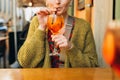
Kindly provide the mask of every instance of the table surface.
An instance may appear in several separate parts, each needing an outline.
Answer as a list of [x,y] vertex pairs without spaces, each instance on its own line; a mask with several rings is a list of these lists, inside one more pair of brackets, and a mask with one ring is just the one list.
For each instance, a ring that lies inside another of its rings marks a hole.
[[32,68],[30,69],[0,69],[0,80],[116,80],[120,80],[120,78],[118,79],[118,76],[114,74],[114,76],[111,69],[109,68],[53,68],[55,69],[51,68],[46,68],[48,69],[42,68]]

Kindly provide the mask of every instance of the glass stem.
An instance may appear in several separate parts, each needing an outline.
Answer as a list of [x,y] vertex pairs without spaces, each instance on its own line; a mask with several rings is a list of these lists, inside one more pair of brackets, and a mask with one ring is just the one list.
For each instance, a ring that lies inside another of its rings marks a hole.
[[58,52],[56,44],[54,42],[54,46],[53,55],[58,55]]

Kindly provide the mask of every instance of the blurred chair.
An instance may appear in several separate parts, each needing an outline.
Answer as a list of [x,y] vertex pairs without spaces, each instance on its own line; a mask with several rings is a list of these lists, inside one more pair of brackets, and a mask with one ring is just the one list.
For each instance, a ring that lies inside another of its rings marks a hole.
[[[16,60],[16,56],[14,56],[18,53],[15,53],[15,43],[14,36],[14,32],[10,32],[9,35],[9,63],[10,65],[14,63]],[[21,31],[18,31],[17,34],[17,52],[21,46],[22,45],[24,41],[20,40]]]
[[[0,39],[1,37],[0,41],[0,63],[3,62],[3,67],[6,68],[6,41],[7,37],[6,39],[7,34],[6,36],[7,32],[7,26],[6,28],[4,19],[0,18]],[[1,59],[2,57],[3,59],[2,61]]]
[[[3,61],[3,67],[6,68],[6,30],[2,29],[0,29],[0,38],[3,38],[0,40],[0,65]],[[2,57],[3,59],[2,61],[1,59]]]
[[3,67],[6,68],[6,40],[1,40],[0,43],[0,66],[2,62],[3,60]]

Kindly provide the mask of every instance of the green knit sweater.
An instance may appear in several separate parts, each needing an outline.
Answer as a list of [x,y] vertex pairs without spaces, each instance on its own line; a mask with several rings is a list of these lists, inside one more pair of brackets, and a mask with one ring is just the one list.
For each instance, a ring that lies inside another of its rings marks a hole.
[[[94,41],[93,36],[90,25],[85,21],[81,19],[75,18],[75,24],[71,41],[73,45],[73,47],[71,49],[67,50],[65,50],[66,55],[65,58],[65,68],[72,67],[94,67],[98,66],[97,54],[96,53],[95,45]],[[50,57],[49,55],[50,49],[49,51],[49,46],[48,42],[46,38],[46,31],[42,31],[38,29],[39,22],[38,21],[37,17],[34,17],[31,22],[29,30],[26,41],[24,43],[20,49],[18,53],[18,60],[21,66],[27,68],[32,68],[36,67],[49,68],[51,67]]]

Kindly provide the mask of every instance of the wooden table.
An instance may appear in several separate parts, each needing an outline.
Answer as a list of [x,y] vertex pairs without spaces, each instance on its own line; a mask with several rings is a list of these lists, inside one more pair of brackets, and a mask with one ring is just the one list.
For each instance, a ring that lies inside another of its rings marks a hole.
[[61,68],[56,68],[52,69],[54,68],[48,69],[37,68],[35,69],[0,69],[0,80],[114,80],[120,80],[120,78],[118,79],[118,75],[117,77],[115,74],[114,79],[113,78],[112,74],[112,70],[109,68],[67,68],[69,69]]

